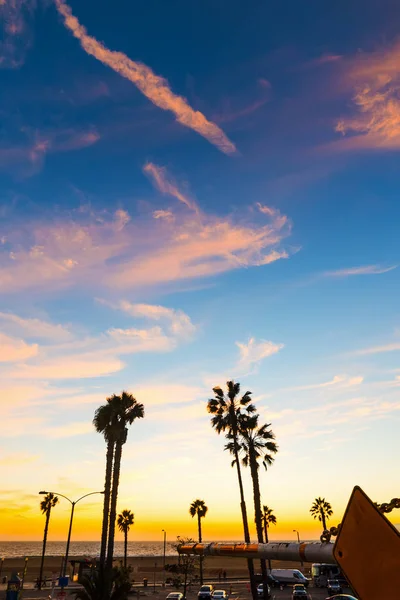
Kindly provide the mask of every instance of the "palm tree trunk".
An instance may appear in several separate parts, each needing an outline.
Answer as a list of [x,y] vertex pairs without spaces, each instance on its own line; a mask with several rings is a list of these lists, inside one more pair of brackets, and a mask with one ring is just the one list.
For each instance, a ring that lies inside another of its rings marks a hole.
[[115,448],[114,465],[112,487],[111,496],[110,511],[109,530],[108,545],[106,565],[108,571],[111,571],[113,564],[113,556],[115,532],[116,512],[118,491],[122,450],[122,446],[126,438],[127,432],[126,428],[121,436],[116,442]]
[[[262,544],[264,540],[263,535],[262,519],[261,496],[259,482],[258,467],[257,460],[251,452],[250,457],[250,469],[253,486],[253,495],[255,515],[255,520],[258,542]],[[268,600],[267,575],[266,560],[261,558],[260,563],[263,582],[264,599]]]
[[326,520],[325,516],[324,511],[322,508],[320,511],[323,527],[324,532],[327,529]]
[[[267,518],[265,515],[264,520],[264,527],[265,539],[265,543],[268,543],[269,540],[268,535],[268,525]],[[272,560],[268,559],[268,566],[270,573],[272,568],[271,565],[271,561]]]
[[46,513],[46,518],[44,532],[44,533],[41,562],[40,566],[39,577],[39,582],[38,589],[41,590],[42,584],[43,573],[44,563],[45,554],[47,539],[49,523],[51,508],[49,508]]
[[127,554],[128,536],[128,532],[127,528],[125,528],[124,533],[124,567],[126,570],[127,566]]
[[106,557],[109,514],[110,501],[113,457],[114,453],[114,442],[110,439],[107,444],[106,461],[105,483],[104,488],[105,493],[104,493],[103,516],[101,540],[100,559],[100,565],[104,566]]
[[[237,472],[240,494],[241,502],[240,502],[242,517],[244,532],[244,538],[246,543],[250,543],[250,536],[247,515],[246,503],[245,502],[243,484],[240,467],[237,436],[237,425],[236,416],[232,410],[232,427],[234,450],[235,461]],[[258,600],[257,589],[254,577],[254,564],[252,559],[247,559],[248,571],[249,571],[250,583],[253,600]]]
[[[203,542],[202,541],[201,519],[201,518],[200,514],[201,513],[197,512],[198,520],[198,533],[199,543]],[[203,585],[203,557],[204,556],[200,555],[200,585]]]

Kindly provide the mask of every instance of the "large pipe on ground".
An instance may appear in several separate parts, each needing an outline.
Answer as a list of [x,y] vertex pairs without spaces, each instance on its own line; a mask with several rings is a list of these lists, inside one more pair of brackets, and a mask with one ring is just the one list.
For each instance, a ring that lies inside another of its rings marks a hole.
[[263,558],[273,560],[336,564],[333,554],[333,548],[334,544],[330,543],[310,542],[312,543],[284,543],[279,543],[230,544],[218,543],[214,543],[204,544],[200,543],[192,544],[184,544],[178,547],[178,554],[191,554],[203,556],[220,556],[258,559]]

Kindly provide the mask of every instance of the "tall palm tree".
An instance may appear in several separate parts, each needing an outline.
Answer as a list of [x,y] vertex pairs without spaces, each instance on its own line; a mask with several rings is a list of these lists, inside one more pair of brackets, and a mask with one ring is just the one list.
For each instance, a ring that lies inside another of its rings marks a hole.
[[[273,509],[270,509],[267,505],[263,505],[262,509],[263,511],[263,517],[262,515],[264,529],[265,541],[267,544],[269,540],[268,535],[268,529],[270,524],[272,524],[276,525],[277,521],[276,517],[273,513]],[[268,559],[269,569],[271,572],[271,561],[272,560]]]
[[112,474],[115,446],[116,428],[114,408],[108,398],[107,403],[99,407],[95,412],[93,424],[98,433],[102,433],[107,444],[104,492],[103,517],[101,538],[100,561],[100,566],[104,568],[106,556],[109,519],[110,500],[111,494]]
[[116,431],[112,487],[111,494],[109,522],[109,530],[107,556],[106,563],[107,569],[111,570],[113,562],[114,539],[115,535],[116,510],[119,484],[122,447],[126,443],[128,430],[126,425],[131,425],[135,419],[144,418],[144,406],[136,401],[134,397],[126,391],[122,391],[120,396],[114,395],[107,399],[112,406],[114,413],[115,433]]
[[[258,425],[258,415],[249,416],[245,414],[238,417],[238,437],[239,453],[242,457],[242,463],[244,467],[249,467],[251,475],[253,487],[253,496],[255,516],[254,520],[256,525],[257,537],[259,543],[263,543],[264,539],[263,534],[260,485],[259,480],[259,460],[266,469],[274,463],[274,456],[278,451],[273,432],[269,428],[271,424],[265,424],[260,427]],[[231,434],[228,433],[227,438],[230,440],[225,448],[234,454],[234,445]],[[265,559],[261,559],[261,569],[264,582],[266,581],[267,572]],[[235,455],[234,464],[237,459]],[[265,593],[267,589],[265,585]]]
[[125,509],[118,515],[117,522],[118,529],[124,534],[124,567],[127,568],[127,551],[128,537],[128,533],[130,529],[130,526],[134,524],[134,514],[129,510]]
[[58,497],[52,493],[48,493],[40,503],[40,509],[42,513],[46,516],[45,523],[44,534],[42,552],[41,562],[39,575],[38,588],[41,590],[43,574],[44,561],[47,539],[51,509],[56,506],[59,501]]
[[[207,409],[209,413],[213,415],[211,422],[212,426],[218,433],[227,432],[231,437],[235,459],[240,495],[240,505],[241,509],[244,533],[244,539],[246,543],[250,543],[250,536],[247,515],[239,458],[238,429],[238,418],[243,414],[249,415],[255,412],[255,407],[251,402],[251,392],[247,391],[243,396],[239,397],[240,391],[240,384],[233,381],[227,381],[227,394],[225,395],[222,389],[218,386],[213,388],[215,397],[207,402]],[[252,559],[247,560],[253,599],[257,600],[257,593],[254,576],[254,567]]]
[[324,532],[327,528],[327,524],[326,522],[333,513],[333,511],[330,503],[325,500],[325,498],[318,497],[314,501],[311,507],[310,512],[314,518],[314,519],[318,519],[322,523]]
[[[205,517],[209,508],[205,504],[204,500],[196,499],[190,504],[189,512],[192,518],[197,514],[198,522],[198,533],[199,543],[203,542],[202,541],[202,536],[201,519]],[[200,559],[200,585],[203,585],[203,557],[201,554]]]

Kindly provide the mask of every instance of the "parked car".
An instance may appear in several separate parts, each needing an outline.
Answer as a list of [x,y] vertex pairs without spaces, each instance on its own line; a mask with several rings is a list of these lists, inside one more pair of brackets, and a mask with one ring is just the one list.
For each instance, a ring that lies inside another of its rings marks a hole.
[[226,600],[228,597],[228,595],[226,591],[224,590],[214,590],[212,594],[212,596],[213,600]]
[[292,597],[293,599],[302,598],[307,598],[308,596],[306,589],[303,584],[296,584],[293,586]]
[[[262,583],[257,586],[257,593],[259,598],[263,598],[264,596],[264,587],[263,583]],[[267,593],[268,599],[271,595],[271,589],[268,583],[267,586]]]
[[166,600],[183,600],[183,594],[179,592],[172,592],[167,595]]
[[342,594],[342,588],[338,580],[336,579],[328,579],[327,584],[327,590],[330,595],[338,594]]
[[198,593],[198,599],[201,600],[211,600],[214,589],[215,588],[211,585],[203,585],[200,589]]

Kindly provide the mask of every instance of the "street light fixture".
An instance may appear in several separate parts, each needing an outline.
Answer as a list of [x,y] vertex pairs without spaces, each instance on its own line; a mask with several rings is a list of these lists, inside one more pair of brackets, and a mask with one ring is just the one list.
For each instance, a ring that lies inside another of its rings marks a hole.
[[[300,540],[299,531],[295,529],[292,531],[295,532],[297,535],[297,539],[299,544],[300,544]],[[301,561],[301,565],[303,568],[303,561]]]
[[166,551],[166,530],[162,529],[163,534],[164,532],[164,536],[163,555],[163,574],[164,588],[165,586],[165,569]]
[[63,577],[66,577],[66,572],[68,560],[70,542],[71,536],[73,519],[75,506],[80,501],[88,496],[96,494],[104,494],[106,491],[98,491],[89,493],[82,496],[75,501],[69,500],[71,499],[62,494],[57,492],[42,491],[39,492],[40,495],[45,495],[49,493],[52,493],[58,496],[60,496],[67,500],[71,503],[71,511],[69,527],[64,564],[62,572]]

